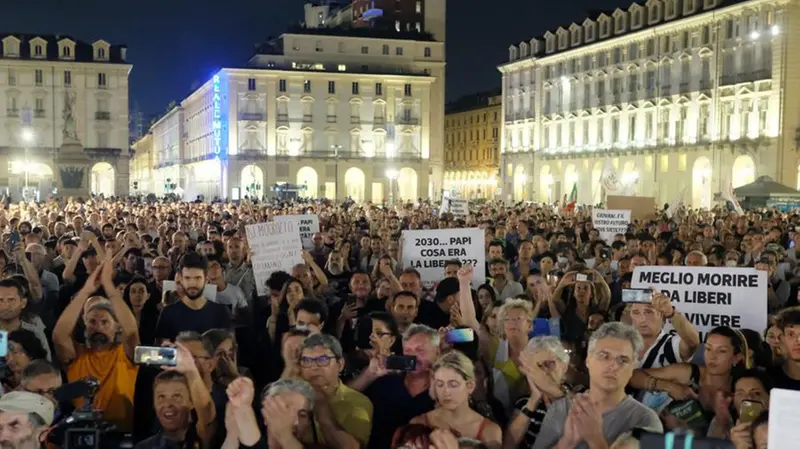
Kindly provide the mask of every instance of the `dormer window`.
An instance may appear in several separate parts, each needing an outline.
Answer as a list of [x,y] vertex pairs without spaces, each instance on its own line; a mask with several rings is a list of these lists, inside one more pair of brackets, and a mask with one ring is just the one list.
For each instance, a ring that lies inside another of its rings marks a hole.
[[652,25],[657,23],[661,21],[662,13],[662,6],[660,0],[652,0],[647,3],[648,13],[648,24]]
[[684,0],[683,3],[683,15],[689,15],[694,13],[696,8],[696,0]]
[[602,17],[598,20],[600,25],[600,38],[604,38],[609,36],[610,32],[610,23],[609,25],[610,19],[606,16],[600,16]]
[[581,40],[581,28],[577,25],[573,24],[570,28],[571,38],[571,45],[575,46],[580,44]]
[[75,55],[75,42],[69,39],[63,39],[58,42],[59,52],[59,58],[62,59],[70,60],[74,59]]
[[642,9],[640,5],[634,4],[630,10],[630,22],[631,20],[630,26],[632,30],[636,30],[642,26]]
[[8,36],[3,39],[3,56],[8,57],[19,57],[20,49],[20,43],[19,39],[14,36]]
[[521,42],[519,46],[520,53],[520,57],[523,58],[527,57],[529,55],[528,52],[528,47],[527,43],[523,42]]
[[534,56],[538,54],[541,50],[541,44],[539,40],[537,39],[531,39],[530,43],[531,51],[531,55]]
[[625,13],[620,10],[617,10],[614,15],[615,33],[622,33],[626,31],[627,24],[626,23],[626,17]]
[[665,13],[664,15],[666,20],[674,19],[677,15],[677,9],[676,0],[665,0]]
[[594,41],[595,37],[596,30],[595,23],[587,20],[584,23],[585,42],[590,42]]
[[39,37],[36,37],[30,40],[30,53],[31,57],[37,59],[41,59],[46,58],[47,54],[46,50],[47,42],[43,39]]
[[711,9],[717,6],[719,2],[718,0],[704,0],[704,6],[703,4],[704,9]]
[[551,34],[553,33],[548,32],[545,36],[546,44],[546,53],[552,53],[555,49],[555,36]]
[[95,60],[104,61],[108,61],[110,54],[110,46],[106,41],[100,40],[93,43],[94,57]]
[[559,49],[563,49],[567,47],[568,42],[567,41],[567,33],[564,29],[560,29],[557,31],[558,37],[558,45]]
[[509,47],[509,60],[512,61],[517,60],[518,58],[518,52],[517,47],[516,47],[512,45],[512,46]]

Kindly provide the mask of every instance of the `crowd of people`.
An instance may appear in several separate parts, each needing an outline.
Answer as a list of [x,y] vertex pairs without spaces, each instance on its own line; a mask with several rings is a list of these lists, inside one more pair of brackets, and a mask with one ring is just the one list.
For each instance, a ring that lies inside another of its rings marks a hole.
[[[3,248],[0,252],[0,328],[6,336],[0,403],[0,444],[5,449],[71,447],[204,448],[526,449],[637,448],[664,436],[692,433],[694,440],[715,439],[736,449],[766,449],[770,389],[800,390],[800,326],[797,216],[776,211],[681,210],[673,217],[655,209],[652,218],[634,220],[626,232],[604,242],[591,222],[591,208],[491,203],[473,206],[466,218],[439,213],[426,202],[389,207],[369,205],[140,202],[117,200],[71,201],[11,205],[0,212]],[[714,328],[702,338],[694,324],[664,294],[652,291],[646,302],[626,303],[622,297],[636,267],[649,265],[708,267],[751,267],[768,273],[767,304],[770,320],[767,329]],[[274,271],[266,282],[267,295],[259,296],[244,226],[282,214],[317,214],[321,229],[291,272]],[[415,269],[402,265],[402,231],[478,227],[485,233],[486,266],[474,267],[457,260],[447,261],[437,282],[429,286]],[[136,362],[139,347],[172,347],[177,358],[161,366]],[[102,428],[98,441],[70,437],[75,427]],[[475,285],[475,270],[486,270],[487,283]]]

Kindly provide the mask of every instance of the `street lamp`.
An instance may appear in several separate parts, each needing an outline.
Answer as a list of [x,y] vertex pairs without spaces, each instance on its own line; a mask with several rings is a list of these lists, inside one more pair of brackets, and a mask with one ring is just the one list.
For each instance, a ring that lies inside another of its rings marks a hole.
[[395,169],[391,168],[387,169],[385,173],[387,178],[389,179],[389,200],[391,205],[395,204],[394,203],[394,193],[393,189],[394,185],[394,179],[395,181],[400,173]]
[[339,151],[342,147],[342,145],[334,144],[330,146],[334,153],[335,163],[335,179],[334,202],[338,201],[338,193],[339,171]]

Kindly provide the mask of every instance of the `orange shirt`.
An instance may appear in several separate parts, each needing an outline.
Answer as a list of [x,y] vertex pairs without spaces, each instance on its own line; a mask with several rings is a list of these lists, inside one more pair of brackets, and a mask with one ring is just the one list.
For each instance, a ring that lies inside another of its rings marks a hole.
[[[77,358],[72,362],[67,370],[67,376],[69,383],[87,377],[94,377],[99,380],[100,385],[95,395],[94,408],[103,411],[105,420],[116,425],[119,431],[130,432],[133,426],[133,399],[138,367],[131,362],[125,353],[124,345],[119,344],[108,350],[102,351],[87,350],[84,346],[77,347]],[[76,407],[81,407],[84,399],[77,399],[74,403]]]

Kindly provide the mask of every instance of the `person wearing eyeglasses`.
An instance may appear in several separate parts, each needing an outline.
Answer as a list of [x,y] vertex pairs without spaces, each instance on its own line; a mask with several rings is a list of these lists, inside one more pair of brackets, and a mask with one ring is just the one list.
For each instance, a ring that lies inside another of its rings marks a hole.
[[342,383],[339,377],[345,366],[342,347],[335,337],[321,333],[311,335],[304,340],[300,350],[299,364],[301,377],[311,384],[316,394],[316,401],[314,419],[314,427],[324,445],[342,448],[356,448],[368,443],[372,426],[373,404],[366,396]]
[[558,448],[564,449],[609,448],[620,438],[637,428],[650,432],[663,433],[663,427],[656,413],[626,394],[625,388],[635,369],[637,357],[643,346],[642,338],[633,326],[617,322],[605,324],[592,334],[588,347],[587,367],[590,375],[589,388],[587,392],[560,399],[551,404],[532,449]]

